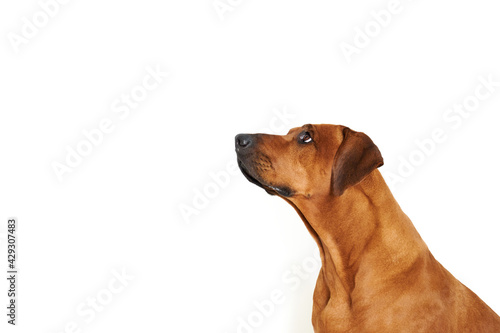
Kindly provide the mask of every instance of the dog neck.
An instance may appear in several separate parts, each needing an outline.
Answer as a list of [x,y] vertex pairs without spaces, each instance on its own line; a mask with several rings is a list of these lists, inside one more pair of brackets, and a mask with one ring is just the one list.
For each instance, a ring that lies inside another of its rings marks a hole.
[[[346,190],[342,196],[336,197],[331,195],[322,197],[300,198],[289,201],[299,214],[318,245],[322,261],[322,265],[315,292],[315,306],[326,307],[331,300],[350,308],[356,295],[362,295],[363,282],[381,270],[385,270],[386,276],[402,274],[427,252],[429,251],[411,222],[398,205],[379,171],[375,170],[360,183]],[[415,241],[408,242],[409,238]],[[400,271],[395,271],[395,266]]]

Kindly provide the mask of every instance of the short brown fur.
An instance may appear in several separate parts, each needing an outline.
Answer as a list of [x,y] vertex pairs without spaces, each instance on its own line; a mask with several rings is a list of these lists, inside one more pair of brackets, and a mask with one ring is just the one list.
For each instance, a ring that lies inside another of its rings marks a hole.
[[[500,317],[476,295],[452,276],[432,255],[410,220],[402,211],[377,168],[383,164],[379,150],[367,135],[336,125],[307,125],[292,130],[285,136],[259,134],[246,136],[247,141],[237,137],[236,148],[239,164],[247,178],[270,193],[279,195],[294,207],[319,247],[322,264],[314,293],[312,321],[315,333],[354,332],[482,332],[500,332]],[[301,142],[300,138],[305,132],[313,138],[309,143]]]

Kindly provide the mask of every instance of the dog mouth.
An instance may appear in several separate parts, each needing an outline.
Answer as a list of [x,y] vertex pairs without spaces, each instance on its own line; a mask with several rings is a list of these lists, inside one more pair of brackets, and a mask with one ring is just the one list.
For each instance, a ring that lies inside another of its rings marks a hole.
[[265,190],[268,194],[273,195],[279,195],[285,197],[290,197],[293,195],[293,191],[287,187],[277,187],[272,185],[264,184],[262,183],[253,176],[248,170],[240,159],[238,159],[238,165],[241,171],[248,181],[260,187]]
[[238,160],[238,165],[241,171],[248,181],[262,188],[268,192],[269,194],[274,195],[275,193],[270,192],[263,184],[250,174],[250,172],[246,168],[243,163],[239,158]]

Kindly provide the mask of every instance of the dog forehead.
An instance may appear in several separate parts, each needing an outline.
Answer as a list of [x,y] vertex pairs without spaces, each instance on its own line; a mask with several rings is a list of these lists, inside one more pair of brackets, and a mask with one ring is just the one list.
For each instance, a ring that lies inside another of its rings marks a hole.
[[342,133],[342,132],[345,127],[345,126],[340,125],[328,124],[314,124],[316,125],[312,125],[316,131],[326,136],[335,136]]
[[292,128],[288,131],[287,135],[296,134],[297,134],[303,131],[309,130],[312,126],[311,124],[307,124],[300,127],[296,127]]
[[328,124],[305,124],[299,127],[295,127],[290,129],[287,134],[299,133],[303,131],[318,131],[324,133],[322,134],[331,135],[336,135],[337,133],[341,133],[345,126],[340,125]]
[[340,146],[344,139],[344,132],[345,126],[339,125],[322,124],[318,125],[315,125],[316,130],[314,138],[316,142],[320,143],[321,149],[332,151],[336,150]]

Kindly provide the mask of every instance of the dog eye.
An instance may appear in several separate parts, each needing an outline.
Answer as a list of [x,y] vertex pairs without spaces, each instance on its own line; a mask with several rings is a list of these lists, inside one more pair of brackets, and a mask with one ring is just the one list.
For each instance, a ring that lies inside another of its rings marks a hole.
[[304,132],[300,134],[299,137],[301,143],[308,143],[312,142],[312,138],[309,132]]

